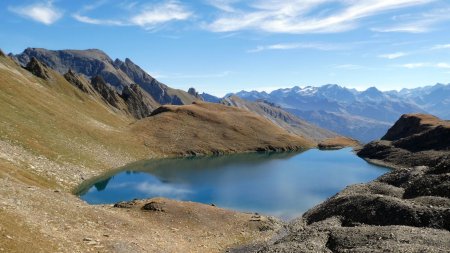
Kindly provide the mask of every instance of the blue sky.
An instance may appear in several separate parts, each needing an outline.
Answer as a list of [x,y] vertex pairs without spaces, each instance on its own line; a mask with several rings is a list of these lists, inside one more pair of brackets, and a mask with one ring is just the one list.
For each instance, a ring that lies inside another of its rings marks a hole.
[[186,90],[193,85],[198,90],[218,95],[241,90],[272,90],[277,88],[309,85],[318,86],[330,83],[360,89],[375,86],[383,90],[407,88],[450,82],[450,1],[446,0],[214,0],[181,1],[165,0],[146,1],[138,0],[121,1],[115,0],[23,0],[3,0],[0,4],[0,48],[6,52],[19,53],[28,47],[41,47],[51,49],[78,49],[99,48],[114,58],[129,58],[157,78],[170,86]]

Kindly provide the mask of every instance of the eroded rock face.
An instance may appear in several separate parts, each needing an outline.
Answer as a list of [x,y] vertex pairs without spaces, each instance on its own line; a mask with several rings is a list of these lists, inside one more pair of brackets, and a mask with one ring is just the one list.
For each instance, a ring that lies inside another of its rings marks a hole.
[[383,140],[391,141],[394,147],[402,148],[413,152],[427,150],[448,150],[450,145],[450,123],[433,116],[424,114],[405,114],[391,127],[382,139]]
[[112,88],[108,86],[102,77],[98,76],[92,78],[91,82],[92,86],[103,98],[106,102],[113,106],[117,108],[119,108],[119,103],[121,99],[118,93]]
[[142,210],[149,211],[153,211],[164,212],[166,211],[165,207],[165,203],[163,202],[152,201],[143,205]]
[[64,78],[70,83],[82,91],[89,94],[94,94],[95,92],[93,88],[87,80],[74,72],[70,68],[69,70],[65,75],[64,73]]
[[36,76],[41,78],[45,80],[49,80],[50,79],[50,75],[49,71],[45,65],[37,60],[34,56],[26,66],[25,68],[29,71]]
[[440,166],[450,166],[450,123],[440,119],[431,115],[419,114],[408,114],[402,116],[388,131],[386,135],[379,141],[375,141],[368,144],[357,153],[361,157],[381,161],[402,166],[417,166],[424,165],[434,167],[440,164]]
[[151,97],[136,84],[132,84],[129,86],[124,87],[122,93],[122,97],[127,105],[130,112],[135,118],[140,119],[149,116],[154,109],[155,109],[154,105],[157,104]]
[[188,93],[194,97],[200,100],[204,100],[203,99],[196,90],[196,89],[192,87],[188,89]]
[[[85,75],[89,78],[102,77],[105,82],[115,87],[119,91],[133,83],[139,85],[145,92],[149,93],[153,100],[160,104],[174,104],[178,105],[185,104],[189,104],[197,99],[184,91],[173,89],[155,79],[137,65],[127,58],[124,62],[117,59],[114,61],[104,52],[98,49],[78,50],[49,50],[41,48],[28,48],[22,53],[14,56],[14,59],[23,66],[27,65],[30,60],[34,57],[48,66],[61,74],[67,73],[70,69],[77,73]],[[155,103],[152,107],[158,107]]]

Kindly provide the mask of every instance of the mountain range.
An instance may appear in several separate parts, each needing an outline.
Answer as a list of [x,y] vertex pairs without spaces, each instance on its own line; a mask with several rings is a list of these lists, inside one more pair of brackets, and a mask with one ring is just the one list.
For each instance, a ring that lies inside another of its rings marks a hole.
[[329,131],[310,124],[289,113],[281,108],[273,106],[268,103],[255,103],[251,106],[252,102],[248,102],[245,107],[241,107],[245,102],[235,103],[229,103],[231,99],[226,103],[219,98],[204,93],[200,95],[193,87],[186,91],[171,88],[155,79],[128,58],[123,61],[119,59],[113,60],[105,53],[99,49],[77,50],[50,50],[39,48],[28,48],[20,54],[8,55],[20,65],[41,78],[48,79],[52,76],[45,73],[48,68],[61,74],[70,83],[84,92],[100,98],[106,103],[117,111],[132,116],[136,119],[142,119],[148,117],[161,105],[187,105],[199,100],[241,108],[259,115],[291,133],[316,143],[331,137],[337,137],[338,135]]
[[[102,51],[97,49],[79,50],[49,50],[41,48],[28,48],[20,54],[10,56],[16,60],[20,65],[25,66],[30,62],[32,58],[35,58],[47,66],[61,74],[65,74],[70,70],[84,76],[89,79],[99,76],[109,85],[115,88],[118,92],[122,92],[124,88],[136,83],[151,96],[153,100],[160,104],[174,104],[178,105],[189,104],[198,99],[187,92],[171,88],[155,79],[137,65],[127,58],[123,61],[119,59],[112,60],[109,56]],[[154,109],[155,104],[149,104],[150,109]]]
[[399,91],[381,91],[374,87],[361,91],[347,88],[334,84],[330,84],[319,87],[312,86],[287,88],[275,90],[269,93],[254,91],[242,91],[226,96],[235,95],[245,100],[254,101],[265,100],[276,104],[295,115],[311,123],[339,134],[357,139],[362,142],[367,142],[380,138],[387,130],[402,114],[411,113],[430,113],[442,118],[450,118],[450,85],[438,84],[430,86],[412,89],[403,89]]
[[[292,133],[317,141],[332,135],[341,135],[350,137],[363,142],[379,139],[399,116],[406,113],[430,113],[442,118],[450,118],[450,85],[439,84],[418,88],[384,92],[372,87],[364,91],[359,91],[332,84],[316,87],[311,86],[280,89],[271,92],[243,91],[234,94],[229,94],[223,98],[216,97],[205,93],[198,93],[193,87],[187,91],[171,88],[154,78],[128,58],[123,61],[119,59],[112,60],[106,53],[98,49],[78,50],[50,50],[39,48],[28,48],[21,53],[9,56],[22,66],[35,72],[43,68],[38,65],[42,64],[63,75],[71,83],[87,93],[91,92],[101,95],[102,99],[117,110],[130,115],[137,119],[148,117],[159,106],[167,104],[178,105],[187,105],[199,100],[214,103],[219,103],[242,108],[260,115]],[[231,95],[235,95],[243,99],[238,103],[233,102],[236,98],[228,99]],[[306,128],[313,130],[304,132]],[[247,102],[257,102],[251,105]]]

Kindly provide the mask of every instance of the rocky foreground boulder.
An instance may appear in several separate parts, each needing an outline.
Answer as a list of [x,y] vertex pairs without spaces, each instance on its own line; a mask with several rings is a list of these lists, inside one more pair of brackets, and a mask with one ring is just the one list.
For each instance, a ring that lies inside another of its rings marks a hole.
[[236,252],[450,252],[450,178],[448,128],[447,122],[430,115],[416,114],[412,115],[403,115],[380,141],[370,143],[357,153],[361,156],[376,159],[380,163],[388,163],[398,168],[368,183],[349,186],[331,198],[308,211],[301,217],[289,224],[287,232],[268,244],[250,245],[231,251]]
[[450,122],[438,118],[431,115],[421,114],[405,114],[390,128],[386,134],[381,140],[371,142],[362,148],[358,153],[359,156],[373,161],[395,166],[411,167],[419,165],[432,166],[436,166],[443,163],[446,166],[450,166]]

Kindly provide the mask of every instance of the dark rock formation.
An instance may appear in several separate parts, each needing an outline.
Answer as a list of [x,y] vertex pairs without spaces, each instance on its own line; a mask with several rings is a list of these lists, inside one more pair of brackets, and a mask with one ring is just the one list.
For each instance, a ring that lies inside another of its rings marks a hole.
[[140,119],[149,116],[153,110],[155,105],[158,105],[151,97],[136,84],[132,84],[129,86],[125,86],[122,92],[122,97],[127,105],[130,112],[135,118]]
[[25,68],[29,71],[36,76],[41,78],[45,80],[49,80],[50,79],[50,75],[49,71],[45,65],[37,60],[34,56],[26,66]]
[[408,114],[402,116],[388,131],[381,141],[375,141],[368,144],[358,152],[358,155],[364,158],[375,160],[379,160],[389,163],[404,166],[411,166],[420,165],[435,166],[441,163],[450,166],[449,152],[450,148],[450,123],[430,115],[420,114]]
[[[156,103],[165,104],[174,104],[178,105],[185,104],[189,104],[197,99],[184,91],[173,89],[161,83],[148,74],[128,58],[123,62],[118,59],[114,61],[107,55],[103,51],[95,49],[81,50],[49,50],[38,48],[28,48],[22,53],[15,56],[18,62],[24,66],[26,66],[33,56],[51,68],[62,74],[67,73],[70,69],[74,72],[85,75],[89,78],[93,78],[97,76],[101,76],[106,83],[112,85],[119,91],[132,84],[137,84],[151,96]],[[152,105],[155,109],[158,105]]]
[[0,57],[5,57],[6,56],[2,50],[0,48]]
[[163,202],[152,201],[143,205],[142,210],[148,211],[152,211],[165,212],[165,207]]
[[82,91],[89,94],[94,94],[95,92],[93,88],[89,82],[86,79],[72,71],[70,68],[69,70],[65,75],[64,73],[64,78],[70,83]]
[[200,94],[201,99],[206,102],[216,103],[220,103],[222,99],[222,98],[217,97],[213,95],[206,93],[205,94],[204,92]]
[[[362,150],[365,156],[373,157],[398,166],[411,165],[412,167],[394,170],[369,183],[350,186],[321,204],[311,209],[300,218],[289,224],[287,234],[277,238],[272,243],[244,246],[231,252],[450,252],[450,181],[449,148],[450,142],[446,141],[446,133],[447,123],[429,115],[404,115],[389,131],[382,141],[366,145]],[[406,139],[411,142],[401,148],[395,147],[395,145]],[[418,146],[421,151],[415,152]],[[431,134],[436,131],[440,134]],[[421,143],[425,139],[426,144]]]
[[118,208],[132,208],[140,204],[140,202],[139,201],[135,199],[136,200],[128,201],[124,201],[116,203],[115,203],[113,207]]
[[121,100],[121,98],[118,93],[114,89],[107,85],[107,84],[104,79],[100,76],[95,76],[97,77],[92,78],[91,82],[92,86],[101,96],[106,102],[114,107],[119,108],[119,104]]
[[188,89],[188,93],[197,99],[202,100],[203,100],[202,96],[197,92],[195,88],[192,87]]
[[127,58],[124,63],[117,58],[114,62],[114,66],[118,68],[128,76],[129,76],[132,81],[141,85],[141,87],[153,97],[157,101],[162,104],[169,104],[172,102],[172,98],[167,92],[167,86],[159,82],[151,76],[149,75],[138,66],[131,61],[131,60]]

